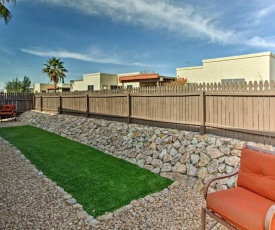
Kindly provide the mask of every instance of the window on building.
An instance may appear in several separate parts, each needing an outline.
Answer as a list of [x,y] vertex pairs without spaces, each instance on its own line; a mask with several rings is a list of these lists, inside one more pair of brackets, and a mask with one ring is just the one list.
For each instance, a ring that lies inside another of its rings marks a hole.
[[127,89],[129,89],[133,88],[133,85],[127,85]]
[[94,89],[94,85],[88,85],[88,91],[93,91]]
[[221,83],[229,83],[233,82],[234,83],[235,82],[240,83],[238,82],[243,82],[246,80],[243,78],[237,78],[235,79],[223,79],[222,78]]
[[111,84],[111,89],[122,89],[122,86],[112,85]]

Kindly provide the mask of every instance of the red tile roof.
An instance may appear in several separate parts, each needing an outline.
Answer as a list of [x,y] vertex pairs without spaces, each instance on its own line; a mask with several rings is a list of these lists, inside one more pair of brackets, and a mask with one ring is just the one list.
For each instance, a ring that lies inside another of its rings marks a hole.
[[154,73],[155,74],[140,74],[136,75],[124,76],[119,77],[119,82],[121,83],[123,82],[136,80],[137,81],[147,79],[158,79],[159,77],[159,75]]

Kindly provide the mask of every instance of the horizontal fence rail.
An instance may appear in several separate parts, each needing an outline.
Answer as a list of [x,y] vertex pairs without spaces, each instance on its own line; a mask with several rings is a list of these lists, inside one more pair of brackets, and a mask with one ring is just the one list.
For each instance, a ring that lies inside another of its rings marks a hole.
[[101,91],[42,94],[34,94],[34,108],[41,111],[46,110],[67,114],[76,114],[91,117],[108,119],[133,123],[196,131],[202,134],[207,133],[262,143],[275,145],[275,86],[274,81],[266,82],[260,82],[216,84],[189,84],[182,86],[146,87],[123,90],[105,90]]

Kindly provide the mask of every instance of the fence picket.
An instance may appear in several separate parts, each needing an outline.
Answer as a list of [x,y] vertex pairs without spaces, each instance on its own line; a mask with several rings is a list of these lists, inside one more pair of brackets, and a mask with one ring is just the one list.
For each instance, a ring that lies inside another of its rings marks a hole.
[[[268,82],[258,82],[231,83],[214,83],[192,84],[172,86],[143,87],[124,90],[105,90],[89,92],[85,91],[79,92],[48,94],[35,94],[33,104],[36,109],[49,110],[57,110],[62,100],[62,109],[82,113],[89,109],[89,114],[99,117],[110,117],[114,116],[123,118],[131,114],[129,120],[134,119],[142,124],[142,120],[150,124],[154,121],[167,124],[181,123],[187,130],[189,126],[196,127],[200,130],[202,113],[204,113],[207,131],[213,134],[223,135],[252,141],[263,140],[267,143],[273,143],[275,146],[275,122],[273,118],[275,115],[275,85],[274,81]],[[8,98],[18,96],[11,94],[9,95],[0,95],[0,102]],[[201,110],[202,101],[199,99],[203,92],[205,112]],[[88,94],[89,100],[86,99]]]

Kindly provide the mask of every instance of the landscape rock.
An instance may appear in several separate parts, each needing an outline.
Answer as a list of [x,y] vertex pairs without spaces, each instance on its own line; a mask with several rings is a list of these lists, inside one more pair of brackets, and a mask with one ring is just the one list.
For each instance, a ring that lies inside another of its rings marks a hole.
[[208,172],[207,168],[203,167],[202,167],[200,168],[199,169],[197,174],[198,178],[199,178],[203,180],[205,179],[208,173]]
[[189,152],[185,152],[187,153],[184,153],[180,159],[181,164],[182,163],[186,163],[191,161],[190,160],[191,154]]
[[217,172],[218,167],[219,165],[219,161],[216,159],[212,160],[208,165],[207,168],[209,173],[211,174],[215,172]]
[[[28,111],[22,114],[17,120],[58,134],[70,139],[84,143],[119,158],[124,159],[143,168],[147,169],[154,173],[158,173],[174,180],[180,179],[179,183],[191,177],[188,184],[195,188],[200,188],[189,182],[200,179],[204,184],[206,179],[219,174],[232,172],[239,164],[240,152],[245,143],[239,140],[211,135],[209,134],[200,135],[199,133],[172,129],[167,129],[134,124],[129,124],[112,121],[59,114],[51,115],[41,112]],[[272,147],[252,143],[248,143],[257,146],[262,146],[270,149]],[[212,188],[217,189],[215,182]]]
[[210,162],[210,158],[204,153],[201,153],[200,156],[199,166],[205,166]]
[[186,164],[187,171],[187,175],[192,176],[196,176],[197,174],[197,168],[196,167],[189,163]]
[[97,217],[97,220],[101,221],[106,222],[113,218],[114,214],[112,213],[107,213],[99,217]]
[[207,153],[212,159],[215,159],[220,157],[224,155],[221,151],[216,148],[208,148]]
[[239,163],[240,162],[240,158],[236,156],[230,156],[225,159],[225,163],[230,166],[236,167]]
[[172,169],[173,172],[177,172],[183,174],[185,174],[187,170],[186,167],[186,165],[179,162],[178,161]]
[[169,163],[164,163],[162,168],[161,172],[171,172],[172,170],[171,164]]

